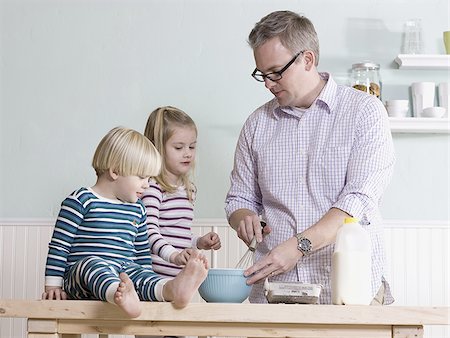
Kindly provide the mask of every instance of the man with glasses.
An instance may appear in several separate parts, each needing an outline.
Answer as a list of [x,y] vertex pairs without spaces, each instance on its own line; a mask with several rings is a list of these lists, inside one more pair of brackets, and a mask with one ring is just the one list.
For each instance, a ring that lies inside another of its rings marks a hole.
[[[371,237],[372,249],[372,284],[373,304],[391,304],[393,299],[384,276],[384,251],[379,207],[381,196],[391,177],[395,160],[393,145],[386,112],[382,103],[375,97],[349,87],[336,84],[329,73],[318,73],[319,43],[313,24],[306,18],[290,11],[276,11],[262,18],[249,34],[249,44],[253,50],[256,67],[251,75],[273,94],[274,98],[256,110],[246,121],[239,137],[231,179],[231,186],[227,195],[225,208],[230,225],[237,231],[237,235],[248,245],[253,237],[257,237],[256,263],[245,271],[249,283],[253,285],[250,302],[267,302],[264,296],[263,281],[267,278],[272,281],[291,281],[323,285],[319,303],[331,304],[331,287],[330,283],[331,261],[337,231],[346,217],[355,217],[362,220]],[[268,225],[261,230],[260,218]]]

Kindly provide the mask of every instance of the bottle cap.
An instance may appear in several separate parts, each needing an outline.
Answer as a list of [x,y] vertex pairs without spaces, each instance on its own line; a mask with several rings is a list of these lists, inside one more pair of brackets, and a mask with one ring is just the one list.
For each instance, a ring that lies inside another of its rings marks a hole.
[[359,222],[358,221],[358,219],[356,218],[350,217],[348,217],[344,219],[344,224],[355,223]]

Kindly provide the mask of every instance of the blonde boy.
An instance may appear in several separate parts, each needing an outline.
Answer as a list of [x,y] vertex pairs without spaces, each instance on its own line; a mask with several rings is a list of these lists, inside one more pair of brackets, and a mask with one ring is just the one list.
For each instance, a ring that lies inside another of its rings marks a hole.
[[207,259],[197,252],[191,257],[180,274],[173,280],[164,279],[153,271],[148,242],[146,220],[146,210],[140,199],[143,192],[148,186],[149,177],[158,175],[161,167],[161,159],[156,149],[148,139],[135,130],[119,127],[111,130],[101,141],[94,155],[92,163],[97,175],[97,183],[89,188],[79,188],[62,202],[61,208],[49,246],[45,276],[45,289],[42,299],[97,299],[116,304],[130,317],[138,317],[141,312],[140,300],[149,301],[172,301],[175,307],[185,307],[207,274]]

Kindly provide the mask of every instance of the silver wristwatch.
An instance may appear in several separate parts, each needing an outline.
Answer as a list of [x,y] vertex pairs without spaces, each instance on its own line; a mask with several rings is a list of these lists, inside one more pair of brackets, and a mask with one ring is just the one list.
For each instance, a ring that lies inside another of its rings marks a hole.
[[297,243],[297,248],[301,253],[302,251],[303,256],[306,256],[310,254],[312,250],[312,244],[310,240],[308,238],[304,237],[302,233],[298,233],[297,235],[296,233]]

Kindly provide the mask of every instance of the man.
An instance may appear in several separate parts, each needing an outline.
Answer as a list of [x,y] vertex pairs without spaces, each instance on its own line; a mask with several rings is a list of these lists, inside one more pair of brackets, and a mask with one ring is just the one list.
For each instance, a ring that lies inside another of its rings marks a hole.
[[[250,302],[266,302],[263,290],[263,279],[321,284],[323,288],[320,299],[321,304],[331,304],[331,286],[330,282],[331,260],[337,231],[347,216],[363,219],[370,234],[372,246],[372,291],[375,303],[388,304],[394,302],[383,274],[384,253],[379,205],[382,194],[391,177],[395,160],[393,146],[386,112],[382,103],[375,97],[349,87],[337,85],[328,73],[318,73],[319,43],[313,24],[306,18],[290,11],[277,11],[266,16],[257,23],[249,35],[249,44],[253,50],[256,66],[252,76],[265,84],[275,97],[252,113],[244,125],[237,144],[234,168],[231,175],[231,186],[227,195],[225,208],[230,225],[236,230],[239,237],[248,245],[255,235],[257,239],[256,263],[244,273],[249,276],[248,283],[253,285]],[[268,225],[261,230],[260,217],[266,221]]]

